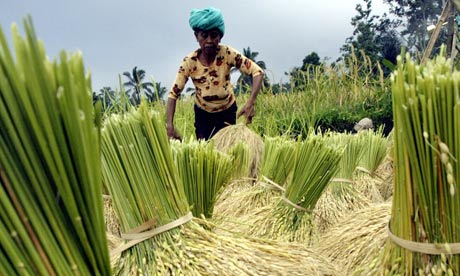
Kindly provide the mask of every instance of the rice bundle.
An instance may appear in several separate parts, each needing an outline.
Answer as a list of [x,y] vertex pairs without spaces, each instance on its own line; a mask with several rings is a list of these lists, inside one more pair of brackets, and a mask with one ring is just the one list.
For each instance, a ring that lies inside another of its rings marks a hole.
[[285,183],[291,174],[294,163],[294,158],[292,158],[294,153],[296,142],[289,138],[285,137],[266,137],[264,141],[264,157],[261,163],[260,175],[256,185],[251,185],[243,189],[226,190],[231,193],[218,201],[217,212],[219,217],[225,220],[233,220],[253,211],[258,208],[269,205],[275,200],[275,196],[279,196],[282,192]]
[[359,159],[359,163],[356,169],[359,172],[365,173],[369,175],[374,177],[377,170],[387,155],[388,149],[388,139],[383,136],[383,128],[381,127],[376,131],[372,130],[362,131],[357,134],[362,141],[363,149],[362,154]]
[[123,233],[122,238],[131,240],[120,244],[112,253],[115,274],[120,275],[144,274],[149,275],[306,275],[337,275],[337,270],[327,260],[310,251],[297,250],[264,241],[231,236],[220,236],[204,228],[196,222],[202,222],[208,228],[214,228],[201,220],[192,218],[180,178],[174,163],[162,117],[157,113],[148,110],[144,103],[139,108],[122,115],[113,115],[108,118],[102,132],[103,175],[113,200],[114,208],[119,219]]
[[260,174],[260,181],[266,181],[266,179],[279,185],[280,186],[284,186],[288,179],[291,174],[292,170],[294,166],[294,160],[293,156],[295,149],[295,141],[288,137],[280,136],[275,137],[266,137],[264,141],[264,158],[261,163]]
[[362,140],[358,136],[345,133],[329,133],[325,139],[328,144],[340,146],[344,148],[344,153],[339,163],[339,167],[336,174],[329,185],[316,204],[315,213],[315,224],[319,232],[324,232],[334,225],[344,217],[355,211],[370,205],[370,200],[365,197],[358,189],[357,183],[354,178],[354,172],[357,166],[363,150]]
[[47,59],[43,45],[37,40],[31,18],[24,19],[25,38],[20,36],[16,25],[12,26],[13,41],[16,54],[14,62],[9,50],[7,42],[0,27],[0,207],[0,275],[111,275],[110,266],[102,209],[102,185],[100,173],[99,134],[100,112],[93,112],[90,78],[85,72],[81,53],[70,55],[62,51],[59,62],[51,62]]
[[292,241],[309,241],[314,231],[312,224],[313,216],[312,211],[324,191],[332,178],[336,173],[343,149],[326,144],[324,139],[320,136],[312,135],[307,140],[298,142],[295,152],[295,162],[292,175],[286,186],[282,196],[273,206],[268,206],[259,210],[253,214],[254,220],[251,228],[249,232],[251,235],[279,240]]
[[387,239],[386,227],[390,216],[391,208],[391,204],[387,203],[379,203],[371,205],[345,217],[338,223],[320,237],[320,242],[313,248],[321,254],[330,258],[341,267],[344,275],[352,275],[355,270],[361,267],[369,265],[384,245]]
[[358,136],[345,133],[330,133],[326,136],[327,142],[333,145],[338,145],[344,148],[344,152],[340,162],[339,163],[339,167],[336,174],[332,180],[330,186],[330,188],[339,193],[341,189],[345,186],[352,186],[354,182],[353,183],[353,178],[354,172],[359,162],[363,148],[362,140],[357,138]]
[[398,66],[392,77],[393,109],[395,122],[394,145],[395,177],[392,213],[388,230],[390,241],[370,273],[384,273],[390,275],[421,275],[431,273],[435,274],[460,275],[460,161],[460,100],[460,72],[451,70],[451,61],[442,57],[444,47],[439,56],[423,65],[416,65],[407,54],[405,58],[398,57]]
[[[258,175],[259,167],[261,161],[263,157],[263,153],[264,147],[263,139],[256,133],[250,129],[244,124],[237,124],[228,126],[222,129],[214,135],[212,139],[214,142],[215,148],[228,154],[232,149],[235,146],[239,143],[244,143],[248,146],[249,152],[249,175],[244,175],[256,179]],[[245,172],[245,168],[241,171]]]
[[180,177],[181,177],[187,199],[192,206],[192,212],[194,216],[199,217],[203,215],[207,218],[212,217],[216,198],[222,190],[229,180],[233,169],[232,164],[233,160],[230,156],[214,149],[214,145],[205,141],[201,141],[192,140],[186,143],[183,143],[176,140],[171,142],[175,164],[177,165]]

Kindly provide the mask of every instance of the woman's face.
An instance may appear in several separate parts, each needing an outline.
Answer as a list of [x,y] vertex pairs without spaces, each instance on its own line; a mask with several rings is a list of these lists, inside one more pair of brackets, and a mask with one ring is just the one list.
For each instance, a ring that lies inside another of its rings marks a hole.
[[221,39],[221,35],[219,31],[216,29],[212,29],[207,31],[201,30],[196,31],[195,34],[196,37],[202,51],[206,54],[213,54],[217,51],[217,47],[219,44]]

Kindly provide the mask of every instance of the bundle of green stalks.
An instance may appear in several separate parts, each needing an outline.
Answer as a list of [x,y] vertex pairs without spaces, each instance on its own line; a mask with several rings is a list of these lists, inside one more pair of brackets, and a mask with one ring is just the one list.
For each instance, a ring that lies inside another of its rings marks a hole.
[[102,157],[103,177],[108,187],[123,234],[120,236],[125,240],[110,253],[113,259],[115,275],[303,275],[337,275],[337,269],[325,258],[318,257],[314,252],[292,249],[286,246],[281,246],[265,241],[233,236],[220,236],[208,230],[215,227],[199,219],[192,219],[182,182],[175,165],[164,125],[163,117],[143,105],[123,115],[113,115],[108,118],[102,131]]
[[347,133],[331,133],[333,132],[325,134],[325,140],[332,145],[338,145],[344,148],[344,152],[342,157],[339,163],[339,167],[336,174],[332,180],[329,188],[333,190],[334,193],[340,194],[354,184],[353,178],[355,169],[358,166],[359,160],[363,151],[363,147],[362,140],[355,135]]
[[387,239],[386,227],[391,213],[391,203],[378,203],[359,210],[345,217],[326,232],[320,236],[319,241],[313,248],[322,255],[329,257],[334,262],[342,269],[343,275],[352,275],[358,271],[363,267],[368,266],[375,258],[384,246]]
[[277,136],[279,137],[266,137],[264,140],[264,157],[261,162],[260,175],[256,184],[248,186],[246,189],[233,190],[232,193],[219,201],[218,214],[222,219],[228,219],[232,220],[235,218],[240,217],[256,209],[269,205],[283,192],[285,183],[292,172],[294,161],[293,155],[295,150],[296,142],[288,137]]
[[372,202],[382,202],[383,199],[377,186],[379,180],[367,174],[360,174],[356,175],[355,171],[358,166],[364,150],[364,145],[365,139],[363,139],[358,135],[354,135],[346,133],[340,133],[331,135],[330,142],[345,146],[345,151],[340,163],[339,171],[328,188],[332,189],[334,194],[339,195],[348,191],[355,189],[362,194]]
[[262,208],[258,210],[252,215],[253,219],[252,226],[248,233],[254,236],[263,237],[272,239],[288,241],[308,241],[312,240],[315,232],[312,224],[314,216],[313,211],[317,202],[327,187],[330,181],[336,173],[338,168],[338,164],[343,153],[343,149],[332,145],[327,145],[324,138],[319,135],[310,135],[306,140],[297,142],[294,157],[295,162],[291,177],[287,183],[281,196],[273,205]]
[[[245,143],[249,151],[249,159],[243,158],[241,160],[249,160],[249,169],[248,167],[249,174],[245,177],[250,177],[256,179],[258,174],[260,163],[263,157],[264,143],[262,138],[256,133],[245,125],[240,123],[241,124],[231,125],[226,127],[222,129],[214,135],[212,139],[214,142],[215,148],[225,153],[229,153],[233,150],[235,154],[235,147],[240,143]],[[242,167],[242,171],[245,172],[247,169]]]
[[183,143],[173,139],[171,142],[175,164],[177,165],[179,174],[184,185],[184,189],[188,202],[192,207],[192,212],[195,217],[200,217],[203,215],[207,218],[211,218],[213,213],[214,207],[218,194],[222,192],[228,182],[233,171],[233,159],[228,155],[214,149],[214,145],[203,140],[192,140]]
[[294,166],[294,158],[292,158],[294,154],[296,145],[295,141],[288,137],[282,136],[277,136],[275,137],[265,137],[264,142],[264,157],[261,163],[259,181],[266,181],[275,183],[281,187],[285,185],[291,173]]
[[251,150],[249,148],[248,144],[242,141],[239,141],[226,151],[228,155],[229,155],[233,158],[232,166],[233,168],[231,178],[234,179],[238,179],[246,177],[250,175],[251,160],[250,157]]
[[315,214],[315,224],[319,232],[324,232],[330,227],[334,225],[344,217],[355,211],[365,207],[369,205],[371,201],[366,198],[364,194],[361,193],[355,180],[355,176],[354,172],[357,166],[363,150],[363,143],[359,136],[346,133],[326,133],[325,138],[327,143],[333,145],[337,145],[344,148],[344,152],[339,164],[338,171],[316,205]]
[[435,59],[421,66],[410,60],[410,55],[398,56],[398,66],[392,77],[393,108],[395,124],[394,141],[395,182],[391,218],[389,225],[389,242],[370,273],[384,273],[390,275],[460,275],[460,164],[458,160],[460,156],[460,72],[451,70],[451,61],[442,57],[446,48],[442,48],[441,54]]
[[358,132],[359,139],[362,139],[361,144],[362,142],[363,149],[362,154],[359,159],[359,163],[357,167],[357,172],[364,173],[374,177],[376,172],[379,167],[383,162],[388,153],[388,138],[383,136],[383,128],[379,128],[379,129],[375,131],[371,129],[370,130],[362,131]]
[[81,53],[69,55],[62,50],[59,61],[49,61],[42,43],[37,40],[31,17],[24,19],[25,37],[21,37],[15,24],[12,29],[15,58],[11,55],[6,39],[0,27],[0,207],[0,275],[110,275],[111,271],[103,218],[101,173],[100,169],[99,112],[93,110],[90,78],[85,72]]

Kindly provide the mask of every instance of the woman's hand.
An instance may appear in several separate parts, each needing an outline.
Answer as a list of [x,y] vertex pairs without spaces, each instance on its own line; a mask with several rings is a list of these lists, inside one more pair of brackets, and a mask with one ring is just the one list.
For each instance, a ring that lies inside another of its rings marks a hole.
[[167,134],[169,139],[176,139],[182,141],[182,138],[175,128],[174,126],[167,125],[166,130],[167,128]]
[[255,114],[255,110],[254,105],[252,102],[247,102],[242,108],[238,114],[237,116],[238,118],[242,115],[244,115],[246,118],[246,124],[250,124],[252,122],[252,118],[253,118]]

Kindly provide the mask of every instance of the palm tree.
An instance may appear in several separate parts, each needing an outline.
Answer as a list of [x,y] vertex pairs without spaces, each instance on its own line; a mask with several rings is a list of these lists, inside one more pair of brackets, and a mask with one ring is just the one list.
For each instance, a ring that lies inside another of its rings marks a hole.
[[147,98],[152,97],[153,93],[154,85],[150,82],[142,82],[145,77],[145,70],[139,69],[135,66],[132,71],[132,75],[130,72],[124,72],[123,75],[127,77],[128,81],[122,84],[126,88],[126,92],[131,101],[131,103],[136,105],[140,104],[141,95],[143,95]]
[[[265,71],[266,69],[266,65],[264,61],[256,61],[256,57],[258,56],[259,52],[251,51],[250,47],[248,45],[247,49],[243,47],[243,55],[251,60],[256,63],[259,67]],[[247,87],[252,85],[252,76],[245,74],[241,74],[238,79],[236,89],[235,87],[236,92],[238,92],[242,91],[244,87]],[[265,74],[264,78],[264,82],[263,85],[268,86],[269,84],[268,78]],[[231,72],[234,72],[238,70],[237,68],[233,68]]]
[[151,102],[155,101],[162,100],[164,95],[167,93],[167,88],[163,86],[161,86],[161,82],[155,82],[153,89],[154,92],[146,95],[147,101]]

